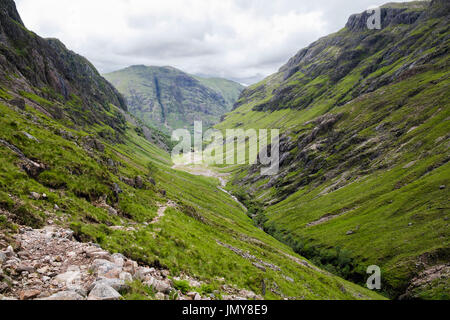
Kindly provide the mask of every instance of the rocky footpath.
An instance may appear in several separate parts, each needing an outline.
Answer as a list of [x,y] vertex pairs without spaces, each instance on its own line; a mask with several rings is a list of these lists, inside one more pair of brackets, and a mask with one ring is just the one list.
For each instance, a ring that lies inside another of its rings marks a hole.
[[[175,299],[184,300],[208,300],[215,299],[214,294],[203,298],[198,292],[189,292],[185,294],[175,289],[173,283],[169,278],[169,271],[142,266],[120,254],[112,254],[91,243],[81,243],[74,240],[73,231],[54,226],[47,226],[42,229],[34,229],[23,227],[15,237],[15,250],[11,245],[0,251],[0,300],[121,300],[123,294],[130,290],[130,284],[136,280],[153,289],[157,300]],[[224,285],[222,289],[225,295],[221,298],[234,300],[259,298],[255,293],[230,286]],[[187,280],[192,287],[200,287],[203,283],[184,275],[180,277],[174,277],[175,280]]]

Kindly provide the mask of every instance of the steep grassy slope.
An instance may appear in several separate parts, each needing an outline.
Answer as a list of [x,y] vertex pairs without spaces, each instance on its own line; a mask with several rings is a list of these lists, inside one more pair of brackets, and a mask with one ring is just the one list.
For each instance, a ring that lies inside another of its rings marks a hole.
[[194,76],[195,80],[196,79],[205,86],[221,94],[223,97],[227,104],[227,111],[231,110],[238,99],[240,95],[244,89],[244,86],[240,84],[233,81],[221,78],[214,78]]
[[[70,99],[60,97],[55,88],[50,91],[45,82],[32,84],[33,74],[12,74],[17,68],[12,59],[0,87],[0,246],[15,245],[12,235],[18,231],[18,225],[40,228],[50,220],[62,226],[72,228],[78,240],[95,242],[111,252],[120,252],[137,261],[157,267],[166,266],[174,277],[186,273],[206,282],[207,286],[196,290],[209,293],[217,289],[222,294],[226,284],[253,290],[269,299],[293,298],[300,299],[382,299],[383,297],[318,269],[290,249],[254,226],[243,210],[229,195],[217,189],[218,180],[193,176],[173,169],[169,155],[150,141],[148,134],[139,123],[114,104],[118,99],[99,101],[111,89],[101,78],[83,79],[84,86],[93,88],[98,94],[77,95],[71,92]],[[18,17],[13,1],[1,1],[2,9],[8,5],[0,20],[2,27]],[[158,213],[158,208],[171,201],[177,204],[168,209],[158,223],[151,223]],[[43,40],[33,35],[37,41],[33,52],[40,52]],[[62,74],[66,60],[53,69],[56,74]],[[74,88],[81,85],[73,78],[68,82]],[[91,67],[80,62],[80,67],[85,70]],[[8,44],[15,39],[13,33],[8,39]],[[58,115],[53,113],[56,108],[62,112]],[[41,56],[32,55],[39,61]]]
[[374,264],[382,267],[384,291],[393,297],[448,299],[450,249],[449,206],[449,87],[449,3],[445,1],[385,5],[382,10],[383,30],[365,30],[366,14],[352,16],[345,29],[319,40],[302,50],[275,74],[244,91],[235,109],[218,128],[278,128],[284,133],[280,143],[281,169],[276,177],[261,177],[257,166],[237,168],[233,185],[228,186],[251,208],[250,213],[269,232],[321,266],[356,282],[363,281],[366,267]]
[[157,67],[134,66],[104,75],[126,97],[131,113],[149,125],[167,132],[179,128],[192,128],[195,121],[203,121],[205,126],[211,126],[219,122],[221,116],[230,110],[243,88],[241,85],[224,79],[210,79],[195,77],[171,67]]
[[[41,227],[50,219],[72,228],[80,240],[98,242],[103,248],[116,252],[121,252],[134,259],[151,265],[168,267],[174,276],[187,273],[209,283],[213,289],[220,289],[222,284],[231,284],[261,292],[261,280],[267,287],[266,298],[290,297],[312,299],[329,299],[377,298],[377,295],[330,275],[318,271],[298,257],[286,247],[256,228],[238,205],[228,195],[215,188],[218,182],[212,179],[196,177],[171,169],[171,163],[167,154],[136,134],[132,125],[127,129],[122,144],[111,144],[97,139],[94,150],[82,143],[89,140],[87,132],[68,128],[27,106],[24,112],[0,102],[1,122],[0,150],[2,159],[0,172],[2,231],[8,234],[15,232],[17,224]],[[281,270],[268,268],[265,272],[227,248],[220,245],[217,241],[251,253],[258,259],[278,266]],[[157,206],[173,199],[178,207],[169,209],[158,224],[145,224],[156,216]],[[22,169],[27,159],[40,164],[44,169],[35,175]],[[46,199],[36,200],[30,197],[31,192],[48,195]],[[116,226],[123,226],[124,230],[117,230]]]

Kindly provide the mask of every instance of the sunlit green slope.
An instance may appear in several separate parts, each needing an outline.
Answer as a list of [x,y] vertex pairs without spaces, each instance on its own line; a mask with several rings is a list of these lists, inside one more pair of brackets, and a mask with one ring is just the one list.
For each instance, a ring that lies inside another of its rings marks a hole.
[[[21,225],[36,228],[44,227],[50,220],[66,228],[71,228],[79,241],[93,242],[112,252],[120,252],[141,263],[169,269],[172,277],[187,274],[204,282],[206,286],[195,290],[208,293],[218,289],[217,299],[224,293],[224,285],[233,285],[240,289],[250,289],[268,299],[383,299],[380,295],[322,271],[255,226],[239,204],[226,193],[217,188],[218,180],[198,177],[172,169],[172,162],[167,152],[163,150],[165,139],[161,133],[147,128],[126,113],[126,107],[119,93],[103,79],[87,60],[66,49],[61,43],[41,38],[25,28],[11,0],[5,0],[0,3],[0,39],[8,39],[0,45],[1,73],[0,86],[0,246],[17,245],[13,237]],[[158,208],[170,204],[170,208],[156,221]]]
[[279,128],[283,134],[281,141],[281,166],[279,174],[273,177],[259,176],[259,167],[242,166],[236,170],[233,185],[228,186],[251,208],[250,212],[265,230],[326,269],[357,282],[363,283],[367,266],[378,265],[383,269],[383,290],[392,297],[438,299],[448,299],[448,264],[450,260],[449,195],[450,182],[449,153],[450,115],[449,4],[446,0],[387,5],[382,8],[383,30],[368,30],[365,26],[367,14],[353,15],[343,30],[319,40],[301,51],[275,74],[245,90],[235,108],[217,128]]

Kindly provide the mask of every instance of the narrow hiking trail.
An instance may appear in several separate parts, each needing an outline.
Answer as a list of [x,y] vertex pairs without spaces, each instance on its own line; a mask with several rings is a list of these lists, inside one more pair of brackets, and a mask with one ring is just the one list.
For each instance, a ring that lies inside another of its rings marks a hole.
[[240,205],[245,212],[248,212],[248,208],[233,195],[228,191],[224,189],[228,181],[226,179],[230,174],[223,173],[219,173],[207,167],[200,165],[185,165],[177,164],[172,167],[173,169],[186,172],[197,176],[201,176],[214,178],[218,179],[220,183],[217,187],[219,190],[225,193],[230,197],[238,204]]
[[[215,296],[195,291],[206,283],[182,273],[178,276],[172,275],[174,280],[186,280],[191,287],[191,292],[184,293],[176,289],[169,270],[162,268],[156,268],[141,264],[118,253],[113,254],[103,249],[98,245],[93,243],[83,243],[76,240],[73,231],[56,225],[48,225],[41,229],[34,229],[27,227],[20,228],[19,233],[15,236],[16,250],[10,246],[4,251],[0,251],[0,255],[4,256],[5,262],[0,264],[0,276],[8,280],[8,284],[1,287],[0,300],[123,300],[131,289],[130,282],[139,281],[149,287],[153,288],[155,300],[213,300]],[[221,299],[230,300],[264,299],[251,291],[237,288],[224,284],[221,288],[224,293]],[[162,216],[167,208],[171,207],[175,203],[169,203],[160,207]]]
[[135,223],[126,226],[124,225],[113,226],[109,227],[112,230],[117,230],[133,232],[137,231],[150,225],[158,224],[165,215],[167,209],[170,208],[176,208],[177,204],[174,201],[170,200],[167,203],[163,204],[159,203],[157,204],[158,208],[156,217],[155,217],[150,221],[145,222],[141,224]]
[[[189,165],[174,165],[172,168],[176,170],[184,171],[191,174],[198,176],[203,176],[208,177],[215,178],[219,179],[220,183],[217,188],[228,195],[237,203],[243,208],[246,213],[248,210],[236,197],[223,188],[226,186],[227,182],[226,178],[230,176],[227,174],[219,173],[207,167],[203,166],[195,165],[197,166]],[[330,275],[330,273],[320,269],[308,262],[307,260],[299,258],[277,249],[278,252],[282,255],[293,261],[300,266],[315,270],[321,273],[325,274]],[[263,270],[268,266],[272,269],[276,270],[277,272],[281,272],[281,269],[264,261],[258,260],[257,262],[253,262],[254,265]],[[247,259],[251,256],[255,261],[255,257],[242,252],[238,249],[232,247],[219,241],[218,244],[222,246],[226,247]],[[160,207],[160,210],[165,209],[167,207]],[[290,281],[289,277],[286,278]],[[264,230],[259,227],[259,229]]]
[[[121,293],[130,290],[129,281],[140,280],[155,289],[156,298],[161,300],[168,299],[169,292],[175,290],[172,281],[168,278],[169,270],[151,268],[145,265],[139,266],[137,262],[127,258],[119,253],[112,254],[94,243],[83,243],[76,240],[73,231],[54,225],[49,225],[41,229],[34,229],[27,227],[23,227],[16,236],[17,252],[10,246],[7,250],[8,261],[2,266],[10,280],[11,287],[7,291],[7,296],[0,299],[11,300],[119,300],[123,298]],[[180,294],[179,299],[189,299],[189,297]]]
[[158,207],[157,216],[148,224],[157,224],[165,215],[166,210],[170,207],[171,208],[172,208],[176,207],[176,203],[170,200],[166,203],[168,204],[161,205],[163,204],[159,204],[159,209]]

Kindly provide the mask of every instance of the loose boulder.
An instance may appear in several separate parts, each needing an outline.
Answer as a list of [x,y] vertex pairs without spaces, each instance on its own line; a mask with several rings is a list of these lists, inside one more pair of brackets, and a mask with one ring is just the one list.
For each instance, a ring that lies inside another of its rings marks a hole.
[[103,300],[101,301],[119,300],[122,296],[113,288],[105,283],[97,283],[90,293],[89,292],[88,300]]

